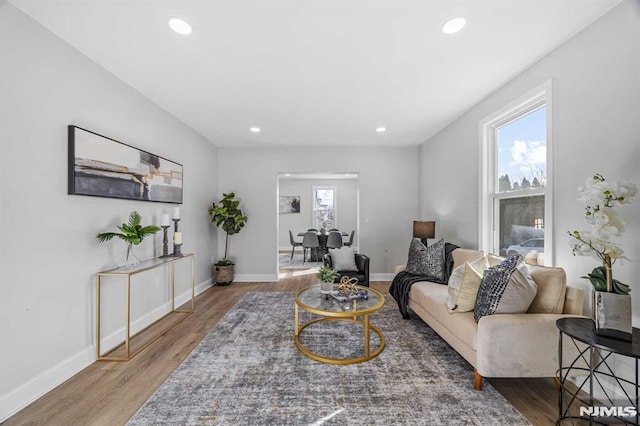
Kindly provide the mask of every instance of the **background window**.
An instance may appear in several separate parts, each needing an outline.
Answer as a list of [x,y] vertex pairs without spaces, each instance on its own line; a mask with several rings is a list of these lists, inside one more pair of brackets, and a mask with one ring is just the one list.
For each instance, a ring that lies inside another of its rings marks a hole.
[[320,231],[323,227],[327,230],[336,227],[336,207],[335,203],[336,187],[313,187],[313,198],[314,202],[313,209],[313,226]]
[[551,240],[551,200],[548,196],[551,182],[549,173],[550,141],[549,119],[551,110],[550,99],[551,84],[547,83],[508,107],[496,113],[481,123],[482,133],[482,173],[480,224],[480,245],[483,250],[504,256],[518,254],[525,256],[531,249],[543,253],[545,263],[552,264],[550,245],[544,243]]

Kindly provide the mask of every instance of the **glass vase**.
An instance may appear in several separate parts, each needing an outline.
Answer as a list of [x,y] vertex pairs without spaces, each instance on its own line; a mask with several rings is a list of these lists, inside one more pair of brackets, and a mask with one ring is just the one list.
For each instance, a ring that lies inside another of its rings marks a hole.
[[119,268],[129,269],[133,268],[142,262],[135,254],[133,250],[133,243],[127,243],[127,249],[124,257],[118,265]]

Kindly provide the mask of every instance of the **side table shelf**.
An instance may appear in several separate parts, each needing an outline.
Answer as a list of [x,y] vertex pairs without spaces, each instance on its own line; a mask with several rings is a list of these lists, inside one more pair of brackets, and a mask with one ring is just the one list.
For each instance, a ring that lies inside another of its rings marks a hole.
[[[640,425],[640,390],[639,385],[640,329],[633,328],[632,342],[613,339],[596,335],[592,318],[572,318],[557,319],[556,325],[559,330],[558,358],[559,368],[556,374],[559,384],[558,412],[559,416],[556,424],[561,425],[566,421],[570,424],[623,424]],[[629,357],[635,362],[635,377],[628,379],[616,374],[614,369],[609,365],[611,354]],[[578,355],[567,364],[563,364],[563,335],[570,338],[572,348],[578,350]],[[567,386],[567,381],[573,375],[580,376],[578,386]],[[597,389],[602,394],[599,401],[594,393]],[[580,390],[588,383],[588,394]],[[603,385],[604,381],[608,383],[607,389]],[[618,399],[613,393],[618,393]]]
[[[195,311],[195,256],[192,252],[179,257],[170,257],[156,258],[144,261],[135,267],[130,269],[116,268],[96,273],[96,352],[97,360],[114,361],[128,361],[157,340],[168,331],[177,325]],[[131,277],[137,274],[169,265],[170,266],[171,310],[166,314],[133,335],[131,335]],[[101,342],[101,278],[110,276],[123,278],[126,286],[126,333],[124,342],[124,357],[117,357],[103,356],[100,346]],[[175,262],[185,259],[191,259],[191,309],[175,309]],[[131,340],[170,315],[175,313],[182,314],[177,320],[172,322],[134,352],[131,352]]]

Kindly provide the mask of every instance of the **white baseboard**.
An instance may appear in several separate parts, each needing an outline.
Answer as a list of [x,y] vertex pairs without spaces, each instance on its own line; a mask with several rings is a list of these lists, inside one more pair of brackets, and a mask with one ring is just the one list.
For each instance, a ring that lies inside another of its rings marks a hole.
[[375,274],[370,274],[370,281],[392,281],[396,274],[392,273],[373,273]]
[[[88,347],[36,376],[5,395],[0,396],[0,424],[48,392],[96,361],[95,345],[93,344]],[[125,330],[123,328],[104,339],[102,344],[105,349],[109,346],[118,333],[121,337],[119,343],[124,340]],[[176,297],[176,307],[190,300],[191,292],[187,291]],[[209,279],[195,286],[196,296],[211,286],[211,280]],[[136,326],[141,328],[142,320],[153,316],[162,307],[155,310],[136,321]]]
[[43,372],[17,388],[0,397],[0,423],[1,423],[54,388],[82,370],[95,361],[95,351],[94,344],[58,364]]

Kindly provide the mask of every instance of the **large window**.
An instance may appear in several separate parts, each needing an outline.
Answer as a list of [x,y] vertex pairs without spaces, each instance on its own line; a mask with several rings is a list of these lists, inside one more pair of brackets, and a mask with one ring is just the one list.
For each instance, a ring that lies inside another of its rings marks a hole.
[[483,121],[481,125],[482,148],[481,167],[482,181],[480,199],[480,245],[486,251],[506,256],[516,254],[526,255],[531,250],[537,250],[546,264],[552,264],[552,245],[544,243],[551,240],[551,204],[550,189],[551,185],[550,166],[551,136],[550,125],[551,109],[550,82],[546,84]]
[[314,201],[313,208],[313,224],[315,228],[319,230],[323,228],[327,230],[336,227],[336,187],[324,187],[314,186],[312,190],[313,192],[312,196]]

